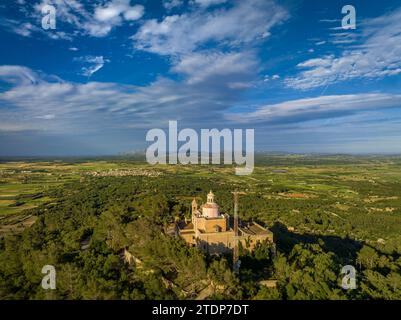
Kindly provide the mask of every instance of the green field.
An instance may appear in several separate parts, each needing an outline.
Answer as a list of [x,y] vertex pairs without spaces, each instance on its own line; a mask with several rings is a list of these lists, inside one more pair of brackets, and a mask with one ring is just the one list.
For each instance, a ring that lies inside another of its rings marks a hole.
[[[205,288],[214,293],[209,297],[241,299],[401,299],[401,157],[373,157],[278,155],[258,155],[254,173],[248,176],[235,176],[233,166],[153,166],[126,158],[105,160],[12,162],[0,162],[0,278],[4,279],[0,291],[0,298],[132,299],[169,298],[191,299],[204,294]],[[243,266],[239,275],[232,274],[229,257],[206,257],[175,239],[171,239],[158,231],[163,229],[175,219],[189,217],[191,198],[196,197],[202,202],[209,189],[213,189],[222,211],[233,214],[232,190],[242,191],[239,205],[240,217],[245,221],[258,221],[274,231],[277,252],[273,256],[270,248],[261,248],[257,253],[242,252]],[[60,266],[61,289],[50,297],[36,287],[41,278],[39,267],[47,262]],[[347,264],[356,266],[359,284],[357,290],[345,291],[341,289],[341,267]],[[140,269],[124,265],[119,256],[123,248],[129,248],[142,263]],[[267,279],[277,280],[277,288],[269,289],[260,284]],[[223,289],[210,289],[211,283],[218,282]],[[204,285],[190,287],[195,280]],[[88,244],[89,249],[82,250],[82,243]],[[71,278],[71,269],[76,273],[76,279]],[[216,273],[227,275],[216,279]],[[201,268],[195,275],[192,268]],[[21,287],[21,280],[30,284]]]

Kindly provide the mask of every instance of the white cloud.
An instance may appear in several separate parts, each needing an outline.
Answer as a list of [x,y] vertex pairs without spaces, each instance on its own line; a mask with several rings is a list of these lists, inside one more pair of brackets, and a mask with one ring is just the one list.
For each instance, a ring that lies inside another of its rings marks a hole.
[[125,19],[130,21],[134,21],[139,19],[143,16],[144,12],[144,7],[140,5],[135,5],[130,9],[126,10],[123,14]]
[[218,4],[221,4],[227,2],[227,0],[195,0],[195,3],[199,4],[201,6],[206,7]]
[[324,96],[288,101],[276,104],[262,106],[257,110],[252,112],[236,114],[231,114],[226,118],[240,122],[265,122],[270,123],[281,122],[279,123],[309,121],[318,119],[331,118],[347,115],[351,115],[360,112],[370,110],[377,110],[389,108],[401,108],[401,95],[397,94],[364,93],[360,94]]
[[133,37],[135,48],[163,55],[178,55],[192,52],[210,41],[214,42],[221,46],[239,47],[253,42],[263,38],[271,28],[284,20],[288,17],[288,13],[283,8],[268,0],[250,0],[248,1],[235,1],[233,6],[226,8],[221,8],[211,11],[197,10],[184,14],[167,16],[160,22],[155,19],[147,20]]
[[224,87],[232,89],[245,89],[253,86],[252,82],[257,74],[258,60],[255,47],[263,41],[269,35],[272,28],[288,18],[288,11],[269,0],[255,0],[243,1],[237,0],[232,2],[230,6],[220,7],[212,7],[205,11],[205,6],[224,2],[222,1],[201,1],[188,12],[180,15],[170,15],[165,17],[160,21],[153,19],[145,21],[137,32],[132,38],[136,49],[142,50],[171,57],[171,71],[185,76],[187,84],[191,85],[209,82],[209,85]]
[[50,132],[70,132],[79,133],[91,131],[100,131],[108,129],[147,128],[165,125],[172,115],[177,120],[185,119],[185,124],[195,126],[205,121],[214,126],[220,123],[223,112],[238,100],[237,89],[223,88],[213,85],[201,87],[173,81],[162,78],[147,86],[142,87],[112,83],[89,82],[84,84],[62,81],[48,81],[36,72],[21,66],[0,66],[0,80],[10,82],[13,87],[0,93],[0,105],[8,107],[0,109],[0,123],[7,123],[9,127],[30,130],[46,130]]
[[107,6],[109,7],[104,7],[96,8],[94,17],[99,21],[103,21],[102,22],[118,18],[119,22],[120,21],[119,16],[121,12],[119,9],[114,6]]
[[10,31],[23,37],[31,37],[35,34],[40,34],[47,37],[54,39],[59,39],[70,40],[73,38],[64,32],[55,30],[55,31],[48,32],[36,25],[30,22],[26,22],[20,23],[22,22],[12,19],[0,19],[0,26],[1,26]]
[[[144,7],[141,5],[131,5],[129,0],[114,0],[98,2],[84,5],[83,1],[73,0],[42,0],[32,5],[35,13],[35,18],[39,24],[42,17],[41,9],[44,5],[49,4],[55,6],[58,21],[71,25],[75,28],[74,32],[69,33],[56,31],[47,32],[27,21],[22,28],[18,22],[18,28],[8,28],[14,32],[24,36],[30,36],[33,32],[37,33],[41,33],[55,39],[66,39],[70,40],[77,35],[87,35],[95,37],[103,37],[108,35],[112,29],[121,25],[126,21],[134,21],[140,19],[144,13]],[[26,17],[31,19],[31,16]]]
[[[36,72],[21,66],[0,66],[0,80],[9,82],[14,86],[0,94],[0,104],[8,107],[0,110],[0,121],[21,129],[25,124],[27,128],[40,130],[45,125],[41,122],[46,120],[46,130],[62,131],[73,130],[80,132],[90,130],[102,130],[106,128],[153,127],[164,124],[173,116],[178,120],[185,121],[185,125],[196,127],[205,123],[209,126],[221,125],[225,121],[241,124],[251,123],[255,125],[262,124],[280,124],[302,122],[328,118],[334,118],[393,108],[401,108],[401,95],[394,94],[366,93],[350,95],[336,95],[294,100],[259,107],[256,111],[237,113],[230,113],[229,109],[240,101],[237,92],[249,83],[229,82],[225,89],[217,85],[203,86],[181,83],[161,78],[148,86],[142,87],[109,83],[90,82],[83,84],[61,81],[47,81]],[[33,124],[32,119],[38,120]]]
[[[318,58],[311,59],[299,64],[298,67],[308,69],[301,71],[298,75],[289,78],[285,81],[287,86],[304,90],[317,87],[324,86],[337,82],[350,80],[358,78],[367,78],[372,79],[401,74],[401,34],[399,31],[401,28],[401,8],[393,12],[380,17],[368,20],[361,24],[361,34],[359,38],[364,40],[359,44],[353,44],[350,48],[345,50],[340,56],[328,55]],[[338,43],[350,42],[354,43],[355,36],[351,37],[345,35],[343,40],[334,40]]]
[[[4,144],[22,143],[19,148],[23,155],[32,145],[32,141],[37,141],[34,147],[34,153],[42,146],[45,137],[57,147],[62,155],[66,152],[63,138],[80,136],[79,139],[71,141],[72,151],[84,153],[95,146],[100,154],[108,147],[117,152],[128,149],[144,140],[144,133],[147,129],[156,127],[165,128],[169,120],[178,120],[181,126],[195,128],[248,127],[256,128],[257,139],[259,147],[270,147],[276,150],[307,152],[313,150],[321,152],[330,149],[339,152],[346,142],[354,153],[356,150],[375,151],[374,140],[393,144],[383,149],[392,151],[400,149],[399,138],[399,131],[401,111],[401,95],[391,94],[362,94],[322,97],[296,100],[263,106],[253,112],[234,113],[230,111],[233,106],[241,106],[241,111],[246,105],[237,87],[242,84],[233,82],[233,88],[219,86],[215,83],[200,83],[195,85],[164,79],[160,79],[145,87],[112,83],[89,82],[84,84],[62,81],[54,81],[55,77],[46,76],[22,66],[0,66],[0,81],[10,82],[11,86],[0,93],[0,138]],[[366,147],[359,150],[361,140]],[[45,148],[42,152],[46,153],[50,150]]]
[[163,0],[163,5],[168,11],[181,6],[185,3],[184,2],[183,0]]
[[[190,8],[187,13],[179,15],[168,15],[161,20],[151,19],[144,22],[133,37],[135,48],[163,55],[171,56],[171,71],[185,76],[188,84],[195,84],[220,77],[221,83],[212,80],[213,84],[230,88],[243,89],[252,86],[253,77],[257,75],[258,58],[256,53],[251,53],[257,45],[269,36],[272,28],[288,18],[288,14],[286,10],[271,0],[251,0],[247,1],[235,0],[228,6],[211,6],[224,1],[205,1],[189,2]],[[121,25],[125,21],[137,20],[143,16],[144,8],[140,5],[131,5],[130,0],[110,0],[83,5],[83,1],[73,0],[41,0],[35,7],[37,16],[41,16],[42,5],[50,3],[57,7],[57,18],[63,23],[70,23],[75,29],[74,34],[46,32],[51,38],[74,37],[78,34],[99,37],[107,36],[114,27]],[[79,60],[88,64],[82,68],[82,73],[88,77],[99,71],[107,61],[95,57],[89,61]],[[168,6],[181,6],[182,0],[163,2]],[[29,25],[22,32],[29,34],[40,30],[31,30]],[[210,42],[214,43],[212,51],[204,49]],[[72,46],[69,50],[76,51]],[[209,10],[204,8],[210,5]]]
[[360,41],[360,35],[356,32],[352,31],[346,32],[340,27],[336,30],[340,32],[331,33],[330,36],[329,42],[335,45],[349,45],[358,41]]
[[107,2],[102,6],[97,6],[94,11],[94,16],[92,19],[88,19],[83,23],[82,28],[88,33],[93,36],[98,37],[102,37],[107,35],[113,28],[122,24],[124,20],[129,21],[134,21],[139,19],[143,16],[144,12],[144,8],[142,5],[138,5],[130,6],[130,0],[113,0],[108,2]]
[[26,67],[9,65],[0,66],[0,79],[13,84],[21,85],[34,84],[39,81],[39,77],[37,73]]
[[271,80],[276,80],[280,79],[280,76],[277,74],[275,74],[271,76],[267,75],[265,75],[263,79],[264,82],[267,82]]
[[[95,37],[103,37],[108,35],[114,28],[122,25],[126,22],[130,22],[138,20],[144,15],[145,8],[141,5],[131,5],[130,0],[115,0],[86,2],[81,0],[35,0],[29,3],[26,3],[21,11],[24,15],[23,20],[19,21],[11,19],[4,19],[0,20],[0,24],[10,31],[25,37],[30,37],[34,34],[38,34],[55,39],[71,40],[78,35],[83,36],[87,35]],[[41,10],[44,5],[52,5],[56,8],[57,30],[45,30],[41,28],[41,20],[43,17]],[[68,26],[64,28],[66,25],[70,25],[73,30],[69,30]]]
[[74,59],[77,61],[84,63],[90,64],[90,66],[86,66],[82,68],[82,75],[89,77],[91,76],[98,71],[103,67],[105,63],[110,62],[107,58],[105,60],[103,56],[84,56],[86,57],[81,57]]
[[105,5],[100,7],[96,7],[94,15],[95,19],[102,22],[109,22],[112,24],[121,24],[121,15],[127,20],[138,20],[143,16],[144,12],[144,8],[142,5],[138,5],[130,6],[130,0],[112,0]]
[[28,123],[21,124],[19,123],[12,123],[0,122],[0,133],[5,132],[9,133],[12,132],[17,132],[21,131],[21,132],[29,130],[35,130],[36,126],[32,125],[31,125]]
[[[28,22],[24,23],[21,23],[23,24],[15,23],[13,26],[12,23],[11,23],[12,29],[14,32],[22,36],[26,37],[30,37],[33,32],[37,32],[40,31],[40,28]],[[9,21],[10,23],[12,21],[10,19]]]
[[253,71],[256,66],[255,58],[253,54],[249,52],[235,52],[231,53],[211,52],[203,52],[201,53],[194,53],[183,56],[180,60],[172,69],[172,71],[187,75],[189,84],[198,83],[214,77],[228,77],[232,88],[233,84],[230,82],[234,81],[236,76],[239,76],[241,80],[245,76]]
[[243,89],[247,89],[252,87],[255,85],[251,82],[241,82],[237,81],[239,82],[228,82],[227,84],[228,88],[233,89],[239,89],[239,90]]
[[50,120],[55,118],[55,115],[53,114],[47,114],[45,115],[40,115],[35,117],[38,119]]

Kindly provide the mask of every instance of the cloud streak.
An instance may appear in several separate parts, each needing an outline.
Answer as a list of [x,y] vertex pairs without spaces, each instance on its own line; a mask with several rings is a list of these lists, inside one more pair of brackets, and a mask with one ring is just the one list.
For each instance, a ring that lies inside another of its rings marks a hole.
[[[360,43],[354,43],[355,37],[349,35],[341,38],[352,44],[351,49],[347,49],[339,56],[332,54],[317,58],[310,59],[298,64],[298,68],[302,70],[299,74],[293,77],[289,77],[285,80],[285,84],[289,87],[297,89],[306,90],[324,86],[335,83],[340,82],[363,78],[370,79],[381,79],[385,77],[401,74],[401,8],[395,11],[379,17],[364,21],[361,25]],[[337,43],[342,40],[337,37]]]
[[[17,128],[23,128],[24,122],[30,130],[34,127],[39,131],[46,125],[47,130],[63,131],[76,130],[102,130],[106,128],[149,128],[165,124],[173,118],[182,121],[185,125],[197,127],[207,124],[207,127],[220,125],[224,123],[231,126],[252,124],[256,126],[269,124],[280,125],[356,115],[369,111],[379,111],[393,108],[401,110],[401,94],[367,93],[326,96],[286,101],[280,103],[261,106],[254,111],[237,113],[230,111],[231,106],[241,100],[239,88],[203,87],[199,91],[199,84],[185,84],[161,78],[148,86],[142,87],[112,83],[91,82],[82,84],[60,81],[49,81],[30,69],[19,66],[0,66],[0,79],[14,85],[11,89],[0,93],[1,104],[7,107],[0,110],[2,124],[8,127],[12,124]],[[33,124],[32,119],[38,119]],[[50,119],[52,124],[48,125]]]
[[397,108],[401,110],[401,94],[396,94],[360,93],[362,94],[337,95],[325,96],[287,101],[281,103],[263,106],[258,108],[258,110],[251,112],[227,115],[226,118],[232,121],[247,123],[295,123],[347,116],[371,110],[381,110],[391,108]]
[[[358,140],[361,144],[355,150],[366,151],[370,141],[388,141],[400,138],[399,127],[401,119],[401,95],[363,93],[351,95],[338,95],[286,101],[279,103],[261,106],[254,111],[237,113],[231,110],[232,105],[247,103],[241,97],[241,89],[218,86],[206,86],[205,82],[195,83],[183,83],[161,78],[147,86],[124,85],[113,83],[90,82],[83,84],[63,81],[53,76],[47,76],[21,66],[0,66],[0,81],[8,82],[12,87],[0,92],[0,143],[9,144],[13,141],[32,141],[37,144],[44,140],[50,145],[55,146],[51,151],[66,155],[65,146],[56,147],[54,142],[55,136],[69,146],[68,154],[88,152],[89,148],[98,154],[110,150],[117,152],[144,145],[144,134],[149,128],[166,127],[169,120],[178,120],[180,126],[197,129],[204,128],[255,128],[258,149],[270,150],[315,151],[345,150]],[[47,150],[40,146],[31,152],[42,154]],[[16,147],[18,154],[24,154],[29,148]],[[387,145],[381,144],[382,151],[390,150]],[[399,150],[395,142],[391,150]],[[394,110],[390,119],[387,110]],[[322,140],[328,145],[322,147]]]
[[[88,82],[84,84],[62,81],[50,81],[28,68],[20,66],[0,66],[0,80],[12,84],[11,88],[0,93],[0,102],[3,107],[0,111],[1,119],[0,130],[6,130],[12,124],[21,131],[24,127],[28,129],[44,130],[59,132],[68,132],[72,130],[76,132],[96,131],[117,128],[149,128],[159,125],[165,125],[172,116],[178,120],[185,121],[188,125],[208,121],[212,124],[217,124],[222,118],[221,114],[239,98],[239,90],[215,86],[199,88],[199,85],[184,84],[163,78],[159,79],[150,85],[143,87],[113,83]],[[54,80],[57,78],[47,76],[46,78]],[[45,115],[54,115],[51,119]],[[47,120],[52,120],[50,124]]]

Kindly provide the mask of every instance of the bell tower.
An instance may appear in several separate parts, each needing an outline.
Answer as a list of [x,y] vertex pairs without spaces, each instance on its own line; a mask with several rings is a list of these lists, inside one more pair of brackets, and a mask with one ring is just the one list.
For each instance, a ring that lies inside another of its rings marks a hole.
[[207,196],[207,203],[214,203],[214,193],[213,195],[212,191],[210,191]]

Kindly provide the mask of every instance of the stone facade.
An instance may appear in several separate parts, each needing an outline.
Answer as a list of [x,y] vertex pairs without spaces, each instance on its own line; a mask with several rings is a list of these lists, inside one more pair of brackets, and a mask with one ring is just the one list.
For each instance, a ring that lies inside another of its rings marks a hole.
[[[211,191],[207,196],[207,202],[199,207],[195,199],[192,202],[192,216],[191,221],[181,221],[177,222],[176,227],[177,234],[183,238],[189,245],[195,246],[205,252],[210,254],[230,252],[234,248],[235,240],[235,235],[233,227],[233,222],[229,215],[220,213],[219,207],[214,200],[214,195]],[[273,243],[273,233],[269,230],[256,223],[243,224],[239,221],[238,236],[238,241],[243,247],[252,251],[258,243],[266,241]]]

